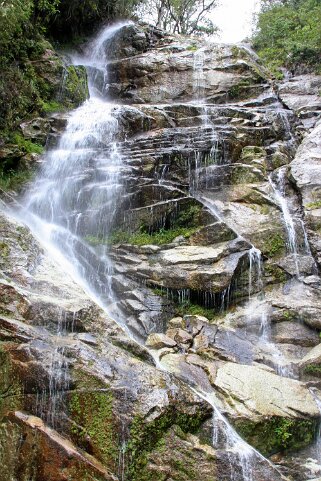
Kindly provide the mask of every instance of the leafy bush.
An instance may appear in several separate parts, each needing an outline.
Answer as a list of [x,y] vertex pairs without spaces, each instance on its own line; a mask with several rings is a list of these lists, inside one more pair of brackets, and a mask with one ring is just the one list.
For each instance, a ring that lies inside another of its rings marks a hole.
[[141,246],[144,245],[163,245],[172,242],[178,236],[190,237],[198,228],[176,228],[174,229],[161,229],[157,232],[150,234],[146,232],[139,232],[131,233],[127,231],[122,231],[118,230],[113,232],[107,239],[103,239],[92,236],[87,236],[85,239],[88,243],[94,246],[105,244],[106,245],[111,245],[125,243]]
[[266,2],[266,5],[258,17],[257,29],[253,39],[254,47],[258,52],[259,56],[270,66],[271,70],[279,76],[280,72],[280,67],[284,67],[294,72],[303,72],[314,71],[321,74],[321,0],[287,0],[281,1]]

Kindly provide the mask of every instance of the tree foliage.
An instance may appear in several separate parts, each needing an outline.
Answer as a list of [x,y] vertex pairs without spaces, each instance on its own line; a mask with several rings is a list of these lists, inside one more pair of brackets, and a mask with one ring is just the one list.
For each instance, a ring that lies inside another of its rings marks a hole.
[[131,17],[134,7],[141,0],[60,0],[59,8],[59,12],[55,15],[51,17],[48,23],[48,31],[51,37],[64,42],[76,39],[92,34],[101,24],[118,18]]
[[217,0],[142,0],[137,10],[139,16],[146,17],[157,25],[156,26],[172,33],[184,34],[188,35],[192,34],[209,33],[213,33],[216,29],[212,22],[208,18],[208,13],[212,11],[217,4]]
[[254,38],[254,47],[262,58],[266,61],[275,72],[279,67],[284,67],[294,72],[298,72],[315,71],[321,74],[321,0],[263,0],[262,10],[258,17],[257,29]]

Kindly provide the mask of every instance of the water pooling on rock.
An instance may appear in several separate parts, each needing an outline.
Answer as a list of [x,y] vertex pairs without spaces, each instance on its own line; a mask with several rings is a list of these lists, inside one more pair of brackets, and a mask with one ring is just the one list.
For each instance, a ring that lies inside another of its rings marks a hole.
[[[280,106],[264,77],[259,77],[260,66],[253,68],[244,53],[222,45],[196,49],[178,48],[172,40],[155,33],[136,33],[135,42],[127,43],[120,25],[104,31],[89,47],[91,54],[75,60],[87,65],[91,98],[71,115],[57,147],[48,152],[41,174],[24,201],[23,216],[39,238],[99,303],[140,342],[144,340],[161,368],[164,379],[148,393],[156,398],[153,407],[144,399],[146,422],[157,422],[159,409],[168,406],[161,425],[171,426],[171,407],[186,384],[210,398],[215,414],[211,432],[214,448],[206,448],[216,461],[211,463],[211,473],[220,468],[224,480],[280,480],[278,471],[237,435],[227,419],[251,442],[267,455],[277,452],[284,438],[275,440],[275,430],[290,429],[284,435],[300,444],[309,444],[319,412],[313,397],[303,382],[279,377],[275,372],[275,352],[267,346],[280,338],[279,349],[289,340],[281,325],[296,326],[296,310],[306,291],[314,302],[318,295],[305,283],[295,301],[285,294],[296,289],[289,282],[279,286],[277,276],[290,277],[282,258],[285,242],[279,206],[272,199],[266,169],[275,170],[276,163],[286,159],[288,139],[281,140],[288,125],[280,114]],[[94,355],[95,337],[83,332],[73,333],[72,322],[66,328],[58,323],[57,344],[49,370],[49,391],[58,402],[51,406],[50,418],[60,415],[63,391],[72,390],[77,382],[81,390],[72,397],[69,409],[75,418],[72,430],[78,434],[79,411],[86,408],[86,389],[75,375],[74,352],[87,362],[86,369],[99,365],[100,383],[103,376],[110,381],[120,367],[116,362],[109,368],[109,355],[104,345],[99,345],[99,360]],[[118,459],[118,478],[141,480],[141,469],[163,471],[157,445],[149,446],[151,456],[135,476],[124,470],[125,464],[134,465],[126,451],[131,449],[128,421],[122,413]],[[130,377],[123,371],[116,389],[125,404],[143,390],[140,385],[130,386],[139,374],[133,367]],[[305,344],[287,355],[298,361],[317,343],[314,330],[301,325]],[[92,440],[96,434],[88,427],[81,447],[105,460]],[[117,343],[148,359],[148,353],[128,339],[117,338]],[[95,393],[91,400],[98,410],[102,409],[95,396],[109,394],[109,388],[94,381]],[[264,432],[270,441],[264,447],[253,433]],[[209,316],[214,316],[213,322],[192,313],[195,308]],[[59,384],[59,365],[69,383]],[[71,357],[70,366],[58,360],[59,356]],[[109,351],[122,360],[121,354],[108,344]],[[135,417],[138,428],[132,435],[135,440],[142,428]],[[70,344],[76,335],[82,347]],[[249,91],[253,97],[238,102]],[[177,415],[177,424],[186,429],[181,419]],[[110,44],[116,37],[121,40],[116,46]],[[296,427],[300,433],[298,441],[293,433]],[[269,286],[261,300],[265,281]],[[145,372],[148,379],[159,376]],[[200,443],[195,436],[187,442]],[[134,34],[125,26],[127,36]],[[267,264],[263,274],[262,259]],[[200,410],[206,414],[205,403]]]

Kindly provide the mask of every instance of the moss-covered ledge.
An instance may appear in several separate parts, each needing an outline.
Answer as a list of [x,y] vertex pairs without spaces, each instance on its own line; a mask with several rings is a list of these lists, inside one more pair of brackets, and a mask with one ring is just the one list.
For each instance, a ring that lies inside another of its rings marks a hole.
[[6,348],[8,343],[0,341],[0,423],[3,419],[8,413],[8,412],[22,407],[23,393],[22,385],[14,371],[9,355]]
[[311,444],[314,439],[318,423],[318,419],[293,419],[285,417],[276,417],[276,416],[260,422],[242,419],[234,421],[234,426],[240,435],[250,444],[265,456],[270,456],[274,453],[288,451],[295,451],[303,448]]
[[[159,477],[149,477],[150,473],[147,466],[150,454],[155,450],[168,451],[167,440],[167,436],[170,429],[174,427],[180,433],[180,437],[184,438],[189,433],[196,433],[200,430],[202,425],[211,415],[207,410],[199,410],[194,413],[181,412],[172,405],[164,412],[151,422],[147,422],[142,415],[136,415],[132,421],[129,433],[129,440],[126,447],[127,469],[129,477],[132,481],[158,480],[167,479],[162,477],[160,472]],[[175,461],[179,463],[179,459]]]

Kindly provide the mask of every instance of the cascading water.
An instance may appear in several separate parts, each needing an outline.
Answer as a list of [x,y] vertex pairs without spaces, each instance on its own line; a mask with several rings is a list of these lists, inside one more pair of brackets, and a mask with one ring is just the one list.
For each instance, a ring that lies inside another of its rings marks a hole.
[[194,98],[197,103],[204,103],[205,82],[204,67],[205,59],[205,55],[204,48],[200,48],[194,52],[193,56],[194,60],[193,70],[194,74],[194,81],[193,88]]
[[317,429],[315,443],[313,451],[313,456],[317,457],[316,458],[316,462],[320,465],[321,465],[321,399],[317,396],[316,389],[311,387],[310,391],[315,400],[317,405],[320,412],[320,418]]
[[264,284],[264,268],[262,255],[261,251],[253,246],[249,251],[249,300],[247,308],[249,318],[251,319],[254,313],[259,322],[260,334],[259,340],[262,345],[262,350],[267,352],[270,357],[270,361],[271,365],[279,375],[286,377],[291,377],[292,372],[290,367],[286,365],[285,359],[278,347],[271,339],[271,330],[270,309],[265,299]]
[[[102,303],[110,304],[114,301],[111,286],[112,264],[108,256],[107,240],[115,221],[123,189],[122,184],[123,180],[121,175],[123,167],[122,158],[117,148],[116,136],[118,131],[117,106],[104,100],[97,92],[96,74],[94,70],[104,71],[107,60],[103,54],[105,43],[125,24],[121,24],[103,31],[91,45],[91,56],[76,60],[86,65],[89,70],[89,87],[90,97],[83,105],[73,112],[68,120],[67,127],[56,148],[48,152],[42,171],[24,201],[25,207],[21,215],[38,235],[42,242],[56,252],[62,252],[65,260],[73,270],[73,274],[99,297]],[[106,92],[108,88],[107,84],[99,82],[100,92]],[[92,247],[101,243],[99,250]],[[103,81],[107,80],[106,73]]]
[[[296,277],[299,279],[302,275],[299,264],[300,256],[305,256],[312,257],[312,256],[305,228],[304,223],[300,218],[297,219],[291,211],[286,194],[286,168],[280,168],[275,176],[269,175],[269,181],[273,190],[276,201],[281,208],[283,219],[287,234],[287,247],[290,254],[291,254],[294,261]],[[313,264],[315,267],[315,263],[313,259]],[[298,240],[302,237],[302,241]]]
[[[113,291],[113,264],[108,253],[108,238],[117,220],[117,215],[121,208],[121,200],[124,189],[123,183],[125,167],[117,147],[118,122],[117,117],[120,108],[102,98],[108,94],[108,74],[106,70],[107,60],[105,53],[106,44],[124,23],[104,30],[90,46],[90,55],[80,58],[74,58],[74,62],[84,64],[88,70],[90,98],[69,117],[67,127],[56,148],[48,152],[42,171],[24,201],[24,207],[19,214],[50,252],[92,295],[98,302],[116,317],[117,322],[121,319],[113,308],[116,301]],[[213,444],[223,443],[229,457],[231,472],[231,480],[253,481],[252,469],[253,463],[258,460],[274,470],[272,465],[239,437],[218,409],[214,401],[205,397],[214,409],[213,428]],[[66,368],[59,360],[63,355],[63,348],[58,344],[52,363],[50,386],[52,405],[49,422],[54,425],[58,399],[65,386],[61,379],[67,379]],[[200,52],[195,58],[195,82],[198,98],[202,90],[204,52]],[[124,473],[124,452],[122,451],[119,458],[120,471]],[[257,265],[259,254],[253,251],[252,268]],[[57,331],[58,338],[65,336],[65,331],[59,324]],[[182,292],[182,300],[186,298],[186,293]],[[206,111],[205,122],[209,123]],[[94,244],[99,244],[99,248],[95,248]],[[240,468],[239,476],[236,472]]]
[[294,259],[297,277],[301,276],[300,275],[298,261],[298,244],[296,231],[294,221],[289,208],[285,193],[285,169],[279,169],[275,180],[270,174],[269,179],[270,184],[273,189],[275,196],[277,202],[281,208],[283,216],[284,223],[286,228],[288,239],[288,248]]
[[[90,46],[90,57],[78,58],[77,62],[87,65],[88,70],[90,98],[69,116],[66,129],[56,148],[47,153],[42,170],[23,202],[24,206],[19,215],[30,227],[51,253],[78,282],[91,292],[101,305],[107,306],[111,310],[115,301],[112,286],[112,278],[113,266],[108,254],[107,238],[114,224],[123,189],[121,173],[123,166],[122,159],[117,148],[116,137],[118,129],[117,113],[119,108],[101,97],[107,92],[107,74],[102,75],[106,70],[107,59],[104,53],[104,46],[124,24],[120,24],[103,31]],[[62,392],[66,389],[67,367],[62,360],[64,356],[63,348],[58,341],[51,360],[49,387],[49,423],[54,426],[57,413],[61,404]],[[68,334],[64,323],[58,321],[57,332],[57,340]],[[93,247],[99,243],[99,248]]]

